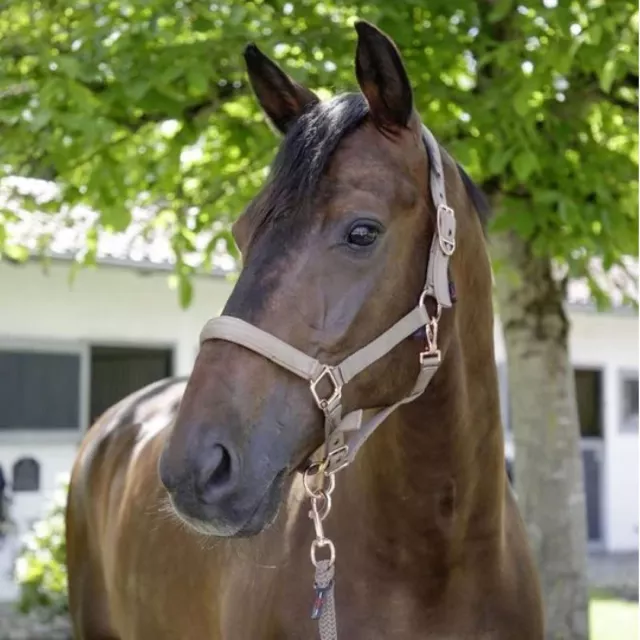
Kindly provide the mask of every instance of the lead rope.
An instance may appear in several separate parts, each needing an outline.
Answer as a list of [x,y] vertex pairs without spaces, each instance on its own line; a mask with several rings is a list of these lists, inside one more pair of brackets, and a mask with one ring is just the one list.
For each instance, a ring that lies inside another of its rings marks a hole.
[[[320,560],[316,566],[315,579],[316,600],[312,614],[312,619],[317,619],[320,637],[320,640],[337,640],[337,623],[335,609],[334,581],[335,565],[331,564],[329,560]],[[316,608],[319,604],[319,610],[316,615]]]
[[[315,538],[311,544],[310,555],[312,563],[315,568],[315,578],[314,582],[315,596],[310,618],[317,621],[321,640],[337,640],[337,624],[335,608],[335,547],[333,543],[324,533],[323,522],[329,514],[332,505],[331,496],[335,488],[335,474],[325,475],[323,463],[315,463],[306,469],[303,476],[303,483],[305,491],[310,500],[311,506],[309,516],[313,523],[315,531]],[[324,559],[318,558],[318,551],[324,548],[328,549],[329,557]],[[311,484],[311,478],[320,478],[320,487],[314,488]],[[328,487],[324,486],[328,479]]]

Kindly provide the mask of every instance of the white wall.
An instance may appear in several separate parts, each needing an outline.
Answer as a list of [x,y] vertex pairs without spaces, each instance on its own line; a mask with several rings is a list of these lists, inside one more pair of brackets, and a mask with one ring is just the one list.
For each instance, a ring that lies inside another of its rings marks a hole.
[[10,337],[100,343],[126,343],[174,346],[176,375],[185,375],[190,372],[198,345],[198,335],[205,321],[220,312],[232,288],[232,284],[223,278],[199,277],[194,280],[194,297],[191,307],[184,311],[179,307],[177,294],[166,286],[168,273],[137,271],[118,267],[104,267],[97,270],[81,270],[72,284],[68,281],[69,265],[60,263],[53,264],[46,276],[37,264],[29,264],[17,267],[0,263],[0,339],[5,340]]
[[[639,355],[638,316],[630,313],[601,314],[572,307],[570,311],[571,328],[569,349],[572,362],[575,367],[595,368],[603,370],[604,449],[602,495],[604,546],[608,551],[626,551],[638,549],[639,493],[638,467],[639,463],[639,442],[637,433],[621,433],[621,371],[637,371],[639,366]],[[500,364],[507,359],[501,325],[497,320],[495,329],[496,359]]]
[[612,315],[580,313],[572,316],[571,357],[576,365],[602,367],[604,375],[604,429],[605,451],[603,487],[604,531],[605,548],[614,551],[638,550],[639,496],[638,466],[639,462],[638,433],[621,433],[621,422],[622,395],[620,383],[622,370],[638,371],[639,357],[638,317],[633,315]]

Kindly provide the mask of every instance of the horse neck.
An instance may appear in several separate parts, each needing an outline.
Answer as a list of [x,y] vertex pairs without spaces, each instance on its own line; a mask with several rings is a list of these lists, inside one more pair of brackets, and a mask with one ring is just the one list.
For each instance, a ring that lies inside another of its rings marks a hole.
[[[457,547],[468,549],[471,542],[499,542],[502,529],[505,484],[504,449],[493,338],[493,314],[489,288],[481,282],[468,281],[463,284],[451,338],[441,366],[426,391],[420,398],[396,411],[362,450],[362,460],[356,470],[359,498],[370,518],[363,519],[404,539],[413,534],[430,539],[432,554],[442,554]],[[472,294],[474,287],[488,289],[484,304],[477,304],[478,289]]]

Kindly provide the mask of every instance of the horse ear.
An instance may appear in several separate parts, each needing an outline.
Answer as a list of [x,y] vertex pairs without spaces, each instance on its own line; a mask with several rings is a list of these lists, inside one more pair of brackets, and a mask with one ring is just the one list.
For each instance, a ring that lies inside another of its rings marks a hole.
[[372,119],[378,128],[385,130],[391,130],[407,126],[413,110],[413,98],[411,86],[398,49],[390,38],[373,25],[365,21],[358,21],[355,26],[358,36],[356,55],[356,74],[360,88],[368,102]]
[[255,44],[250,44],[245,48],[244,56],[251,85],[256,96],[263,110],[278,131],[284,134],[303,112],[309,106],[320,101],[315,93],[297,83],[274,62],[259,50]]

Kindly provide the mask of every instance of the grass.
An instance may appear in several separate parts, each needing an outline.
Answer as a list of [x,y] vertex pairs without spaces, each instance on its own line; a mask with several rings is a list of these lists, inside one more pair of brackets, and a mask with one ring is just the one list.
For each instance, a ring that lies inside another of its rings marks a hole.
[[591,599],[590,606],[590,620],[591,640],[639,640],[638,607],[637,603],[600,596],[596,596]]

